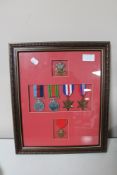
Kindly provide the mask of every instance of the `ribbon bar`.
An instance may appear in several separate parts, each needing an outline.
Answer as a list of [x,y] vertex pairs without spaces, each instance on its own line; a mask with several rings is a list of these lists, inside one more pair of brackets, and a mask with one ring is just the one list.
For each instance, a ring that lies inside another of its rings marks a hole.
[[85,90],[86,88],[86,84],[80,84],[80,92],[82,96],[84,96],[86,92]]
[[58,85],[48,85],[48,90],[49,98],[55,97],[59,97],[59,90]]
[[63,93],[67,96],[69,96],[73,93],[74,89],[74,85],[72,84],[64,84],[63,87]]
[[33,85],[33,93],[35,98],[39,97],[43,97],[44,95],[44,86],[42,85],[35,85],[37,84]]

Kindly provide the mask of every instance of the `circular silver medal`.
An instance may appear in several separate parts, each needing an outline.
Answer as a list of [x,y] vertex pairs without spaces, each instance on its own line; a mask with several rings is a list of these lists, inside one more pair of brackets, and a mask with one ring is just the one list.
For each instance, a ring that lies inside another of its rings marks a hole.
[[53,98],[49,105],[49,107],[51,110],[52,111],[58,111],[59,107],[59,106],[58,102],[54,99]]
[[38,99],[36,103],[35,102],[34,107],[35,111],[39,112],[44,110],[44,103]]

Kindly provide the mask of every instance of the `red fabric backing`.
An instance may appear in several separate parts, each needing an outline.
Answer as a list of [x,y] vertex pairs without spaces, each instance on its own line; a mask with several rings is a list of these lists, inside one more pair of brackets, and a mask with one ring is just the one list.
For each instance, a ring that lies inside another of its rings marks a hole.
[[[99,136],[100,114],[100,76],[95,75],[91,72],[100,71],[101,67],[101,53],[98,51],[67,51],[65,52],[23,52],[19,53],[19,65],[20,77],[21,99],[22,120],[23,132],[23,138],[24,146],[63,146],[68,145],[66,146],[75,145],[95,145],[99,144]],[[78,85],[82,83],[87,83],[91,88],[93,92],[89,93],[90,100],[88,108],[86,111],[79,110],[79,111],[72,109],[71,111],[67,111],[63,108],[61,104],[61,108],[59,112],[54,112],[48,111],[47,107],[49,102],[47,91],[47,85],[52,84],[56,84],[60,85],[60,97],[57,101],[60,103],[61,98],[66,99],[62,91],[61,85],[67,83],[67,84],[71,83],[77,85],[77,87],[71,97],[71,100],[74,100],[74,106],[77,107],[77,101],[80,97],[79,90],[77,91]],[[32,91],[31,89],[33,84],[41,84],[45,86],[45,93],[46,99],[44,96],[45,104],[46,102],[45,112],[34,112],[33,107],[34,101]],[[68,133],[68,137],[64,138],[53,138],[53,121],[56,119],[68,119],[68,124],[67,129]],[[67,76],[53,76],[53,60],[67,60]],[[95,54],[95,61],[91,62],[86,62],[82,61],[82,54]],[[33,56],[39,60],[39,64],[35,66],[30,61]]]

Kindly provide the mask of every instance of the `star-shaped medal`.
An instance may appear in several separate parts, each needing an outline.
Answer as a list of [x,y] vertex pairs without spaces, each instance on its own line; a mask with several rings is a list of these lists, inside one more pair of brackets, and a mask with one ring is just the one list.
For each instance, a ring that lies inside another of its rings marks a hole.
[[69,112],[69,109],[73,107],[74,106],[72,106],[74,102],[68,99],[67,100],[62,102],[64,103],[64,108],[66,108]]
[[85,110],[85,108],[87,108],[88,101],[86,101],[84,97],[79,101],[78,102],[78,108],[82,108],[80,109]]

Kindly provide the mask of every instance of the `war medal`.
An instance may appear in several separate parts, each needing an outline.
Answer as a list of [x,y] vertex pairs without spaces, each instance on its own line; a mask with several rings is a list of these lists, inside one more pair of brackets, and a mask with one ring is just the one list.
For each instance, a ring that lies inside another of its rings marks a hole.
[[48,90],[49,98],[51,98],[49,105],[50,110],[56,112],[54,111],[58,111],[59,107],[59,105],[57,101],[55,100],[55,96],[56,98],[59,97],[59,90],[58,85],[48,85]]
[[65,72],[65,64],[62,62],[60,62],[56,64],[56,68],[55,69],[56,75],[60,75],[60,76],[65,74],[66,70]]
[[44,97],[44,89],[43,85],[33,85],[33,91],[34,97],[36,100],[35,104],[34,105],[34,110],[38,112],[40,112],[44,110],[44,103],[40,100],[42,99],[39,99]]
[[66,107],[67,111],[71,110],[69,109],[73,107],[73,103],[75,103],[68,98],[72,95],[72,94],[74,90],[74,85],[72,84],[64,84],[63,87],[63,92],[66,97],[67,95],[67,98],[64,102],[63,100],[64,106],[65,109]]
[[86,84],[80,84],[80,92],[82,97],[81,100],[78,101],[78,108],[82,108],[80,109],[85,110],[87,107],[88,101],[85,100],[86,90],[85,92],[86,86]]
[[68,120],[66,119],[57,119],[56,122],[56,124],[59,129],[57,131],[57,136],[60,138],[64,138],[66,133],[65,132],[65,128],[68,124]]

